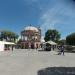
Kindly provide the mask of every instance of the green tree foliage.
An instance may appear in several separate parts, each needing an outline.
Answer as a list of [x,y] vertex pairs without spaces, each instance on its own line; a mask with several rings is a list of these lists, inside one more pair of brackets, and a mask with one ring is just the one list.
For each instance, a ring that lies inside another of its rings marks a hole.
[[64,39],[57,41],[58,45],[64,44],[65,45],[66,44],[66,40]]
[[1,31],[0,38],[0,40],[6,39],[4,40],[11,42],[16,42],[16,40],[18,37],[19,36],[15,33],[10,31]]
[[75,45],[75,33],[72,33],[66,37],[66,43],[69,45]]
[[60,39],[60,35],[58,31],[54,29],[50,29],[46,31],[48,32],[45,33],[45,39],[44,37],[45,41],[53,40],[51,41],[58,41]]

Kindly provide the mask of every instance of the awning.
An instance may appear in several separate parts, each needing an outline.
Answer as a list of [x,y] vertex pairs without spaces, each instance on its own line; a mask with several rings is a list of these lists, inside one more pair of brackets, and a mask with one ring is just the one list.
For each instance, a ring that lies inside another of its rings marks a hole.
[[4,44],[11,45],[15,45],[15,43],[11,42],[0,41],[0,44]]
[[48,43],[52,45],[56,45],[56,43],[52,41],[48,41],[44,43]]

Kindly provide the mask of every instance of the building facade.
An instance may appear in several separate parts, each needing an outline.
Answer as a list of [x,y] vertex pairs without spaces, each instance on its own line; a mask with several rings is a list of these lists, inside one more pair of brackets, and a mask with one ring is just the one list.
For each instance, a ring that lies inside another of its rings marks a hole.
[[22,32],[21,30],[21,48],[26,49],[34,49],[37,48],[35,49],[40,48],[41,40],[41,29],[39,28],[37,28],[33,26],[27,26],[27,28],[26,26]]

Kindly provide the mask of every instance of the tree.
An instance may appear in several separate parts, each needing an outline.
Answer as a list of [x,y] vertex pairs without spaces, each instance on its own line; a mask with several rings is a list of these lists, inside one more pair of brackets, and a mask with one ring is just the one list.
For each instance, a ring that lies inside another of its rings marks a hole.
[[64,39],[62,39],[57,42],[59,45],[64,44],[65,45],[66,44],[66,40]]
[[1,31],[0,38],[1,40],[5,40],[3,39],[7,40],[5,41],[16,42],[16,40],[18,37],[18,35],[16,33],[9,31]]
[[48,32],[45,33],[45,39],[44,37],[45,41],[53,40],[51,41],[58,41],[60,39],[60,35],[58,31],[54,29],[50,29],[46,31]]
[[75,45],[75,33],[72,33],[66,37],[66,43],[69,45]]

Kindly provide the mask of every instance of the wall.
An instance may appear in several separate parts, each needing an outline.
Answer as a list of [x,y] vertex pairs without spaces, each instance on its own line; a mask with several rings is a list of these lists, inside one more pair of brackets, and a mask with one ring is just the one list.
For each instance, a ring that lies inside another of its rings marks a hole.
[[4,51],[4,44],[0,44],[0,51]]

